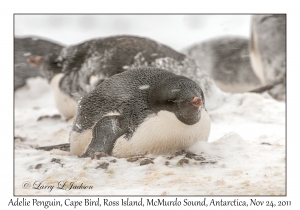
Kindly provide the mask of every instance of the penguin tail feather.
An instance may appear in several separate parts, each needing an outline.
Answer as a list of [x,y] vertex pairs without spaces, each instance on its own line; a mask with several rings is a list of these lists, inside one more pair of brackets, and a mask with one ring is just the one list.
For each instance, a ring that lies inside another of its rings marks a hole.
[[58,149],[60,150],[69,152],[70,150],[70,143],[66,143],[62,144],[56,145],[41,147],[37,147],[36,149],[38,150],[42,150],[49,151],[54,149]]

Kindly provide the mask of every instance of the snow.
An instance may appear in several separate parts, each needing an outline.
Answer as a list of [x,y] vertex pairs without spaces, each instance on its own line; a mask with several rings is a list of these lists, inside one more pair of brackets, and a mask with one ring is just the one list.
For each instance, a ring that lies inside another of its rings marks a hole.
[[[152,158],[153,164],[139,166],[144,157],[130,163],[126,158],[102,157],[98,159],[71,157],[68,152],[57,150],[47,151],[37,150],[33,147],[67,143],[72,123],[61,118],[51,117],[59,113],[54,104],[54,95],[45,79],[39,78],[32,78],[27,81],[27,85],[15,92],[15,136],[23,137],[15,140],[15,195],[22,195],[286,195],[286,165],[285,114],[286,104],[273,99],[267,94],[244,93],[231,95],[223,104],[215,110],[209,112],[212,123],[210,136],[208,142],[199,142],[188,150],[199,155],[201,160],[188,159],[184,154],[169,158],[173,155],[146,156]],[[28,16],[16,17],[16,25],[15,34],[21,36],[32,34],[53,39],[66,44],[75,44],[91,38],[119,34],[132,34],[146,36],[179,50],[210,37],[228,34],[248,36],[249,30],[249,16],[213,16],[209,17],[183,16],[143,16],[139,18],[128,16],[88,16],[83,18],[76,16],[67,16],[61,21],[56,17]],[[38,186],[40,181],[44,186],[56,185],[62,181],[67,183],[65,187],[76,181],[77,185],[93,186],[93,189],[70,190],[52,189],[24,189],[23,182],[30,181],[32,186]],[[110,163],[105,170],[98,166],[104,162]],[[182,165],[178,163],[182,159],[187,159],[188,163]],[[85,30],[81,28],[82,22],[87,23]],[[29,22],[35,20],[35,25]],[[48,21],[53,24],[43,24]],[[165,31],[166,23],[169,27]],[[98,27],[102,30],[93,30]]]
[[[129,162],[123,158],[117,159],[116,163],[109,162],[115,157],[104,157],[99,160],[71,156],[66,152],[56,150],[48,152],[33,149],[32,147],[66,143],[72,123],[61,119],[44,119],[37,121],[40,116],[59,114],[53,103],[53,95],[45,80],[36,78],[28,80],[28,86],[16,92],[15,99],[15,135],[26,138],[26,141],[15,140],[15,191],[16,195],[90,194],[105,195],[241,195],[285,195],[285,103],[276,101],[266,94],[261,95],[250,93],[232,95],[219,109],[209,113],[212,121],[209,143],[201,142],[189,149],[192,152],[198,154],[205,158],[204,163],[190,159],[188,164],[178,167],[177,162],[185,156],[180,155],[170,160],[166,159],[171,155],[161,156],[149,156],[155,158],[152,164],[140,166],[139,161]],[[61,181],[76,182],[94,186],[93,190],[75,190],[65,191],[53,188],[53,190],[23,189],[22,183],[29,180],[43,181],[45,185],[55,184]],[[95,169],[101,162],[108,162],[108,169]],[[52,158],[59,159],[61,163],[51,162]],[[38,164],[42,164],[42,168],[34,169]],[[170,162],[169,166],[164,165],[166,161]]]

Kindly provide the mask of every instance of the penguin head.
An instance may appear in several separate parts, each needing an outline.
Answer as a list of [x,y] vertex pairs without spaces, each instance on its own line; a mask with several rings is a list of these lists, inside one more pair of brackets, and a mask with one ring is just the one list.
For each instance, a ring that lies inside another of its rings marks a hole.
[[178,120],[187,125],[192,125],[200,121],[201,116],[201,112],[205,107],[205,101],[203,92],[199,86],[193,81],[185,77],[181,76],[177,76],[175,77],[171,77],[161,80],[158,85],[150,90],[149,98],[148,102],[152,110],[156,113],[163,110],[168,111],[174,113]]
[[44,56],[32,56],[28,58],[27,57],[27,62],[33,66],[37,67],[39,70],[42,76],[49,80],[50,81],[54,75],[62,72],[62,62],[58,60],[58,54],[54,53],[50,53]]

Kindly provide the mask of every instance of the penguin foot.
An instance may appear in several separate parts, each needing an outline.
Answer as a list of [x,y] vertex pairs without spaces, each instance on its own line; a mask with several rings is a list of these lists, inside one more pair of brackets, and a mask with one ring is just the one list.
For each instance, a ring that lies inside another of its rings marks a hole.
[[54,145],[50,146],[40,147],[35,148],[38,150],[42,150],[49,151],[54,149],[58,149],[60,150],[69,152],[70,150],[70,143],[66,143],[64,144]]
[[258,93],[262,93],[266,91],[270,90],[276,86],[277,85],[281,84],[285,84],[285,78],[280,78],[282,79],[279,79],[271,83],[261,87],[255,89],[248,92]]
[[[103,152],[96,152],[90,156],[92,160],[95,159],[99,160],[101,157],[105,157],[109,156],[109,155]],[[82,156],[80,156],[84,158],[85,157],[89,157],[85,154]]]

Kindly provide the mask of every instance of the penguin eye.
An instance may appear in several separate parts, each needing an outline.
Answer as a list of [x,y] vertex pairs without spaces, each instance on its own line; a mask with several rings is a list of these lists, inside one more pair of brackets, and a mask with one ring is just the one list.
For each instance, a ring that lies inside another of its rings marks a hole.
[[195,96],[191,102],[190,102],[193,106],[198,108],[199,107],[201,106],[203,102],[202,101],[200,98],[196,97]]
[[170,103],[179,103],[184,102],[184,100],[174,99],[168,99],[167,102]]
[[166,101],[168,102],[171,103],[169,102],[175,103],[176,101],[171,99]]

